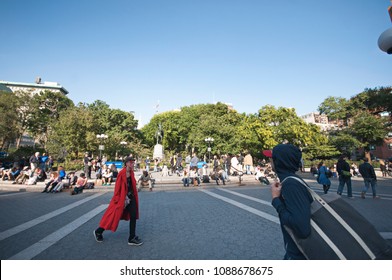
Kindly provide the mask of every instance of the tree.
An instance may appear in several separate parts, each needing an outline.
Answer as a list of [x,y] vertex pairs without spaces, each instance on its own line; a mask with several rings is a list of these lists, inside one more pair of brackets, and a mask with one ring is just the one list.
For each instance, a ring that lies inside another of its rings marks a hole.
[[385,128],[390,132],[392,128],[392,87],[381,87],[379,88],[369,89],[365,89],[364,92],[358,94],[350,99],[351,110],[355,113],[352,114],[355,115],[359,113],[357,112],[365,111],[377,117],[381,116],[381,114],[386,113],[386,116],[382,118]]
[[18,102],[17,98],[13,93],[0,91],[0,136],[1,150],[7,150],[9,144],[13,142],[18,138],[19,132],[19,124],[17,116],[18,116]]
[[170,153],[184,151],[189,154],[190,149],[201,152],[206,150],[206,144],[204,140],[207,137],[213,137],[215,140],[212,148],[212,152],[238,150],[238,141],[234,139],[239,114],[235,112],[229,112],[227,105],[218,102],[217,104],[201,104],[182,107],[180,111],[167,112],[155,115],[147,125],[142,128],[142,133],[147,144],[151,147],[156,144],[155,134],[159,124],[161,124],[164,132],[163,145]]
[[48,134],[51,128],[51,124],[58,120],[61,112],[69,108],[74,106],[72,100],[67,97],[63,94],[58,92],[54,92],[47,90],[45,90],[35,95],[30,99],[30,103],[26,106],[28,106],[30,112],[28,120],[28,129],[39,142],[46,148],[46,144],[48,140]]
[[361,143],[361,147],[365,149],[365,156],[370,160],[370,145],[381,145],[385,137],[386,133],[383,122],[382,122],[381,118],[374,116],[367,112],[362,112],[356,116],[354,123],[351,127],[354,136]]
[[[97,147],[93,150],[98,152],[99,140],[95,138],[97,134],[105,134],[109,136],[105,144],[105,154],[114,157],[119,152],[129,151],[133,153],[138,150],[142,150],[140,139],[143,137],[137,129],[138,121],[134,119],[134,115],[130,112],[126,112],[118,109],[111,109],[109,105],[99,99],[90,104],[86,104],[87,108],[94,118],[92,130],[95,140],[91,142]],[[122,147],[120,143],[124,141],[127,143],[126,147]]]
[[55,158],[63,156],[64,152],[72,158],[78,158],[79,154],[82,154],[86,151],[90,151],[96,148],[94,144],[96,140],[96,136],[92,129],[94,125],[94,119],[92,113],[88,110],[84,104],[81,103],[76,106],[69,108],[65,111],[61,112],[57,121],[52,121],[52,128],[49,133],[48,137],[47,148],[48,152],[54,156]]
[[339,121],[337,120],[342,120],[344,121],[343,125],[347,126],[348,124],[348,120],[350,116],[350,114],[348,106],[348,100],[344,98],[338,97],[332,97],[330,96],[323,101],[318,108],[319,113],[327,115],[330,120]]

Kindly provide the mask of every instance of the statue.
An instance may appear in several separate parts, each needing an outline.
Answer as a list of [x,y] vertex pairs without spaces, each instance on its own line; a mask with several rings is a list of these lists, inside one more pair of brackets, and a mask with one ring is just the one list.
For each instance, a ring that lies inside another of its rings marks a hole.
[[157,139],[157,143],[158,145],[160,140],[162,143],[163,137],[163,131],[161,123],[159,123],[158,126],[158,128],[155,135]]

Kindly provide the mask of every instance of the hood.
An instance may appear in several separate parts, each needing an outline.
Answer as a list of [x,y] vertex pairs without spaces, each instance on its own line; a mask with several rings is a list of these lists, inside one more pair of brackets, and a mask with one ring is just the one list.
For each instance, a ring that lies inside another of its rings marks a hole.
[[[279,144],[273,148],[272,153],[272,158],[276,172],[281,180],[282,174],[293,174],[299,170],[300,162],[302,157],[302,153],[299,148],[291,144]],[[287,176],[282,176],[285,177]]]

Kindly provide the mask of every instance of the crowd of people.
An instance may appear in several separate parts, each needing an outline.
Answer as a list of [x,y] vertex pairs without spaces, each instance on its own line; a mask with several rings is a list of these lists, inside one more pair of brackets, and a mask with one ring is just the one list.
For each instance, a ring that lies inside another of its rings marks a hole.
[[[262,159],[255,162],[251,154],[234,154],[214,155],[209,166],[204,158],[200,158],[194,153],[183,158],[180,153],[171,156],[169,161],[159,168],[160,160],[154,159],[154,170],[161,176],[178,176],[184,187],[197,186],[203,183],[215,182],[217,186],[230,181],[230,176],[237,176],[241,183],[241,178],[244,174],[251,175],[263,185],[269,185],[271,179],[276,177],[270,162]],[[112,163],[108,165],[106,156],[93,158],[87,152],[83,158],[84,168],[83,173],[78,176],[84,179],[79,181],[74,171],[66,174],[64,169],[60,165],[56,171],[52,171],[53,167],[53,158],[44,153],[35,152],[29,159],[26,165],[17,164],[8,169],[0,168],[0,174],[1,180],[8,180],[15,184],[33,185],[39,182],[45,182],[45,189],[41,192],[50,193],[56,193],[61,191],[65,188],[71,188],[76,187],[81,189],[89,187],[88,182],[92,177],[94,171],[96,180],[94,184],[109,186],[115,182],[118,172],[116,165]],[[362,176],[365,184],[361,195],[364,199],[368,188],[372,186],[373,197],[378,198],[376,190],[377,182],[373,166],[365,162],[358,167],[353,161],[351,165],[346,161],[347,157],[341,156],[335,165],[327,167],[322,161],[317,165],[311,166],[310,171],[317,178],[317,182],[322,185],[324,193],[328,193],[331,186],[331,178],[339,178],[338,191],[341,196],[345,186],[347,187],[347,197],[352,198],[351,176]],[[148,156],[144,161],[145,168],[142,174],[138,177],[137,184],[138,192],[145,186],[152,192],[155,182],[151,172],[151,161]],[[382,176],[387,176],[390,163],[379,159]],[[302,157],[299,164],[299,171],[305,172]],[[77,188],[76,193],[80,193]]]
[[45,154],[44,152],[41,156],[39,152],[35,152],[28,160],[23,159],[18,162],[15,162],[9,169],[2,167],[3,163],[0,161],[0,176],[2,181],[6,180],[12,182],[12,184],[19,184],[34,185],[38,182],[44,182],[47,178],[47,174],[53,167],[53,158]]

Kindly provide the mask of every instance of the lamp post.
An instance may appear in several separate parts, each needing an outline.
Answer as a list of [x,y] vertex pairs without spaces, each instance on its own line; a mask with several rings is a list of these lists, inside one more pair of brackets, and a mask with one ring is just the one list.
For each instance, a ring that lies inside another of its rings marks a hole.
[[208,160],[210,164],[211,145],[211,144],[214,140],[213,138],[209,137],[207,138],[205,138],[205,142],[208,143],[208,150],[209,154],[209,158]]
[[100,153],[100,158],[102,158],[102,150],[106,149],[105,148],[103,144],[102,146],[102,142],[103,140],[108,138],[108,135],[102,134],[97,134],[96,136],[100,141],[99,149]]

